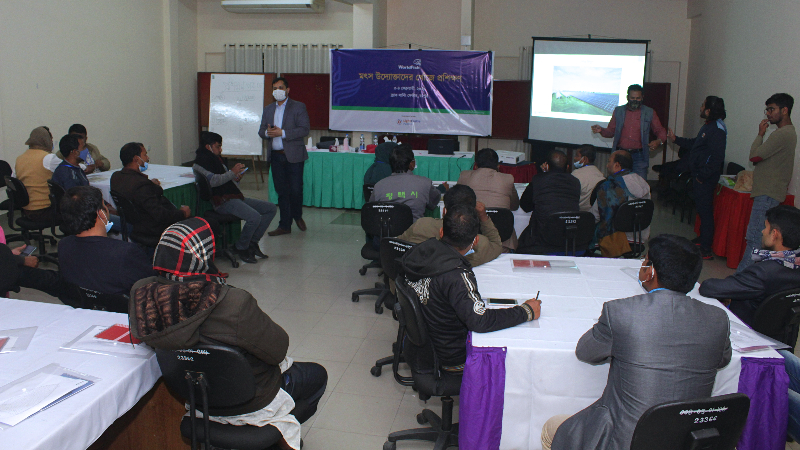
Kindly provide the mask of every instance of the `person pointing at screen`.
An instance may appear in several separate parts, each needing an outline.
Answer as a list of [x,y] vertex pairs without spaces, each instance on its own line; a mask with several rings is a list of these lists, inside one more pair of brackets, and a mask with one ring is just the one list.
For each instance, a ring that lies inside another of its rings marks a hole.
[[[642,104],[643,98],[643,89],[641,85],[633,84],[627,88],[627,103],[615,108],[611,119],[606,129],[596,124],[591,126],[592,133],[597,133],[606,138],[614,138],[612,150],[626,150],[633,156],[633,172],[638,174],[646,180],[649,167],[649,151],[654,150],[665,142],[667,138],[667,133],[654,110]],[[659,138],[648,143],[646,149],[644,144],[648,141],[651,131]]]

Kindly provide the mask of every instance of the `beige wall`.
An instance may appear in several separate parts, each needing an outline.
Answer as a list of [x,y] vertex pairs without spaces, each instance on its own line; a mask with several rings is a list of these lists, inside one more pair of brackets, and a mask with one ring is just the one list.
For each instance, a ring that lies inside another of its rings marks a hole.
[[461,14],[462,0],[389,0],[387,4],[388,17],[387,28],[387,46],[397,48],[398,45],[410,43],[438,49],[455,50],[460,50]]
[[[686,124],[687,134],[696,133],[702,124],[696,113],[706,95],[722,96],[726,103],[728,133],[726,161],[733,161],[751,170],[753,165],[749,163],[749,148],[757,133],[758,124],[764,117],[765,100],[774,93],[785,92],[800,100],[800,81],[797,62],[800,58],[798,17],[800,19],[800,3],[795,0],[773,0],[769,2],[755,2],[747,0],[732,0],[724,2],[703,0],[691,0],[689,12],[696,17],[692,20],[690,74],[687,104]],[[800,159],[796,155],[793,181],[790,189],[795,195],[800,194]]]

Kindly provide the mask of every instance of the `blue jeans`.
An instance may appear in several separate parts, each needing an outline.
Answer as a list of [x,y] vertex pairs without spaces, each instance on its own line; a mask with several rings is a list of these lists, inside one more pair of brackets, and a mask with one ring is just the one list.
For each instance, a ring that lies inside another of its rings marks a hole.
[[216,211],[220,213],[233,215],[245,220],[245,224],[241,231],[240,237],[235,246],[237,250],[247,250],[251,244],[257,244],[263,236],[277,212],[276,206],[272,203],[266,201],[248,198],[243,199],[245,200],[233,199],[228,201],[217,207]]
[[784,358],[786,372],[790,380],[788,396],[789,404],[788,435],[796,441],[800,441],[800,359],[788,350],[777,350]]
[[649,148],[647,147],[647,143],[643,143],[644,148],[640,151],[631,154],[633,161],[633,172],[640,175],[643,179],[647,180],[647,176],[650,162],[649,159]]
[[278,227],[285,230],[291,230],[292,221],[302,219],[303,189],[303,174],[304,162],[294,163],[288,162],[284,153],[280,153],[272,152],[270,156],[273,180],[273,183],[278,196],[278,206],[280,210],[280,218]]
[[737,274],[753,264],[752,254],[755,249],[761,249],[761,233],[765,226],[765,221],[766,211],[780,204],[777,200],[765,195],[761,195],[754,198],[753,206],[751,212],[750,219],[746,233],[746,248],[743,256],[737,268]]

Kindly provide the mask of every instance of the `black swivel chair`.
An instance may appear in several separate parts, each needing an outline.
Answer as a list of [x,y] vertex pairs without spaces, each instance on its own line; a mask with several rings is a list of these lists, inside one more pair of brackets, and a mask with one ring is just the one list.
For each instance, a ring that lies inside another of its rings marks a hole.
[[[231,249],[228,240],[228,226],[233,223],[240,223],[241,219],[234,215],[220,213],[212,209],[203,213],[204,218],[215,220],[220,224],[221,243],[222,245],[217,248],[221,249],[221,253],[231,261],[232,267],[239,268],[239,263]],[[198,193],[198,197],[195,211],[200,211],[200,201],[210,202],[212,197],[212,189],[209,180],[204,176],[198,172],[194,172],[195,178],[195,185]]]
[[[11,176],[13,172],[10,165],[5,160],[0,160],[0,188],[6,187],[5,178],[7,176]],[[6,234],[6,242],[20,241],[24,239],[21,234],[17,233],[13,234]],[[10,197],[0,203],[0,210],[9,211],[11,205],[11,201]]]
[[[136,224],[141,220],[138,209],[130,200],[113,190],[109,191],[115,204],[118,215],[120,216],[123,240],[132,241],[144,247],[152,249],[157,246],[159,239],[147,236],[136,235]],[[128,224],[133,225],[133,230],[129,235],[128,230]]]
[[715,397],[678,402],[670,402],[654,406],[646,411],[639,420],[634,431],[630,450],[733,450],[740,438],[749,413],[750,399],[744,394],[738,393]]
[[642,231],[651,225],[654,209],[654,201],[647,199],[628,200],[621,204],[615,213],[613,219],[614,231],[633,232],[634,240],[631,244],[632,251],[623,255],[626,258],[638,258],[644,251],[645,247],[645,243],[642,238]]
[[[371,197],[374,190],[374,184],[364,184],[362,188],[362,192],[364,197],[364,202],[365,204],[369,202]],[[363,266],[359,270],[359,274],[363,276],[366,275],[367,270],[371,268],[380,268],[380,264],[378,260],[373,260]],[[372,241],[372,237],[368,233],[366,236],[366,242],[368,243]]]
[[[57,217],[61,218],[60,205],[61,201],[66,193],[63,187],[59,185],[51,180],[47,181],[49,192],[49,198],[51,202],[51,209],[53,213],[53,217]],[[66,236],[68,233],[64,229],[63,223],[58,229],[61,229],[63,234],[61,235],[56,234],[54,229],[53,232],[54,236],[56,236],[60,238]]]
[[678,175],[676,179],[670,181],[669,188],[659,197],[664,199],[664,204],[673,206],[672,214],[675,215],[676,209],[680,208],[681,216],[680,221],[683,222],[685,216],[688,218],[687,223],[692,225],[693,219],[694,202],[692,190],[693,186],[693,179],[690,172],[686,171]]
[[[46,244],[57,245],[55,227],[59,224],[59,220],[41,221],[37,221],[29,219],[23,216],[15,219],[15,213],[20,210],[29,203],[29,198],[27,190],[23,183],[15,177],[6,176],[4,178],[10,202],[9,204],[8,223],[11,229],[20,233],[22,239],[26,245],[31,245],[31,240],[38,240],[39,258],[57,265],[58,263],[57,254],[48,253],[46,249]],[[45,235],[44,230],[49,228],[52,235]]]
[[69,305],[78,308],[89,309],[128,314],[128,307],[129,297],[125,295],[113,294],[107,294],[78,286],[77,292],[80,298],[80,303],[77,305]]
[[[387,237],[395,237],[402,233],[413,224],[413,215],[410,207],[401,203],[383,202],[368,202],[361,209],[361,222],[362,228],[367,234],[380,239]],[[390,288],[382,283],[376,283],[374,288],[358,290],[352,293],[352,301],[357,302],[360,295],[382,295]],[[373,242],[367,242],[361,249],[362,258],[378,262],[381,258],[380,251],[375,249]],[[380,315],[383,311],[382,304],[376,303],[375,311]],[[367,265],[358,271],[363,275],[366,271]]]
[[512,237],[514,230],[514,218],[513,214],[509,209],[503,208],[486,208],[486,212],[499,232],[501,242],[504,242]]
[[554,247],[563,247],[565,256],[570,256],[569,249],[572,248],[572,256],[576,255],[576,251],[586,251],[594,235],[595,227],[594,216],[589,211],[577,211],[575,212],[559,212],[551,214],[546,218],[545,227],[544,239],[547,244]]
[[798,337],[798,328],[800,328],[800,289],[793,289],[774,294],[764,300],[759,306],[754,314],[753,325],[754,330],[790,346],[793,353]]
[[[262,427],[229,425],[208,421],[209,415],[222,415],[219,410],[230,409],[248,402],[256,395],[256,382],[250,365],[243,354],[235,348],[219,345],[201,345],[185,350],[171,350],[155,349],[156,356],[165,382],[168,388],[180,398],[186,400],[190,406],[190,415],[181,420],[180,429],[183,436],[191,439],[193,450],[198,447],[198,441],[204,441],[206,450],[214,447],[245,450],[261,450],[270,448],[282,439],[282,434],[272,425]],[[195,419],[195,412],[198,407],[202,411],[203,419]],[[202,426],[198,426],[197,421],[202,421]]]
[[365,203],[369,202],[372,194],[374,190],[374,184],[364,184],[362,188],[362,191]]
[[[388,286],[390,280],[394,281],[402,272],[400,258],[416,244],[396,238],[382,238],[380,246],[381,265],[384,272],[384,283]],[[396,357],[400,355],[400,348],[402,348],[402,327],[399,328],[397,341],[392,345],[392,355],[377,360],[375,364],[370,371],[373,376],[380,376],[382,366],[392,364]],[[376,312],[382,304],[394,311],[394,306],[396,302],[396,297],[388,289],[380,295],[376,304]]]
[[384,443],[383,450],[395,450],[397,440],[421,440],[435,442],[434,450],[441,450],[458,445],[458,424],[451,423],[454,404],[452,397],[460,393],[462,374],[450,373],[442,369],[428,335],[426,322],[422,314],[420,303],[413,289],[409,288],[403,276],[398,276],[397,281],[397,303],[395,307],[402,324],[405,328],[405,339],[403,347],[403,355],[411,370],[413,386],[418,392],[420,399],[427,400],[433,396],[442,397],[442,417],[427,408],[416,416],[419,424],[429,423],[431,427],[400,431],[389,434],[388,441]]
[[733,162],[729,162],[726,169],[725,174],[728,175],[738,175],[738,173],[746,169],[742,166],[738,164]]

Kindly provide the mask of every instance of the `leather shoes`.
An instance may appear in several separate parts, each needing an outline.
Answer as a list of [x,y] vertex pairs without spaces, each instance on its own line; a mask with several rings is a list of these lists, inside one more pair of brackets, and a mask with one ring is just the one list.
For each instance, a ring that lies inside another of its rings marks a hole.
[[256,264],[257,262],[253,254],[252,249],[249,248],[245,250],[240,250],[236,249],[236,253],[242,261],[243,262],[251,264]]
[[291,230],[288,230],[280,228],[276,228],[275,230],[268,232],[269,237],[270,236],[278,236],[291,233]]
[[296,220],[297,227],[302,231],[306,231],[307,229],[307,228],[306,224],[302,218]]
[[250,249],[252,251],[253,255],[264,259],[268,258],[268,255],[264,254],[257,243],[252,243]]

